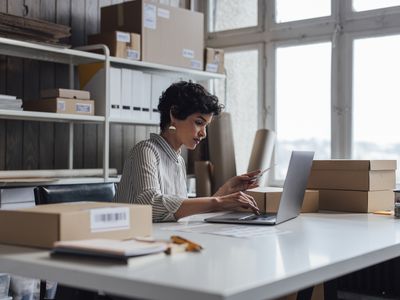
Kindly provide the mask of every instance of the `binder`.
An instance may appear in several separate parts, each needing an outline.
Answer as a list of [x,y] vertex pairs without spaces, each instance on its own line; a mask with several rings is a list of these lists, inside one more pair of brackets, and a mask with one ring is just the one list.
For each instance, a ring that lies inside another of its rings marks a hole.
[[122,106],[121,115],[122,118],[128,119],[132,117],[131,101],[132,95],[132,70],[124,68],[122,69],[121,86],[121,94],[122,92],[121,98],[121,102]]
[[110,117],[121,117],[121,108],[122,110],[121,103],[121,69],[119,68],[112,68],[111,66],[110,71]]
[[155,122],[159,122],[160,120],[160,115],[157,108],[158,107],[159,99],[162,94],[162,92],[166,90],[170,85],[173,81],[171,78],[164,76],[156,75],[152,75],[152,83],[151,104],[151,121]]
[[142,74],[142,95],[141,102],[142,104],[141,119],[147,121],[151,121],[151,110],[150,112],[151,106],[151,74],[143,73]]
[[131,114],[132,119],[137,120],[141,120],[142,118],[141,112],[142,108],[143,88],[143,72],[139,71],[131,70],[131,74],[132,86],[131,92],[132,94],[130,100],[130,105],[132,109]]

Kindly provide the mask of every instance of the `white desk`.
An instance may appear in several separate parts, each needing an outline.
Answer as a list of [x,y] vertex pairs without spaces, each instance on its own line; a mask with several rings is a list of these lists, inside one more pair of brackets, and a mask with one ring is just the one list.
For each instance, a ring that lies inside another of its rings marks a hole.
[[[156,299],[259,299],[274,298],[297,290],[395,257],[400,254],[400,220],[396,220],[389,216],[358,214],[305,214],[291,221],[281,224],[277,228],[284,232],[253,239],[242,239],[202,234],[175,232],[203,245],[205,249],[202,253],[186,253],[154,261],[141,266],[129,267],[103,262],[96,262],[83,259],[50,259],[47,251],[20,247],[0,246],[0,271],[31,277],[54,280],[64,284],[108,292],[122,295]],[[156,224],[155,229],[155,236],[162,239],[175,233],[159,229],[168,226],[176,226],[176,224]]]

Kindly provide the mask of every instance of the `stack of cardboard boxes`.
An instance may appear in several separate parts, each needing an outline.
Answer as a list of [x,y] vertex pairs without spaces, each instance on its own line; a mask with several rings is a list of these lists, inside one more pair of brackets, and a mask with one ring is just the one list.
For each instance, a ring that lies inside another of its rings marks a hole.
[[394,204],[394,197],[396,160],[314,160],[312,169],[307,188],[319,190],[320,202],[320,209],[324,210],[328,210],[365,213],[380,210],[393,210]]
[[27,101],[23,103],[23,109],[30,111],[37,111],[58,113],[69,114],[90,115],[94,115],[94,101],[90,99],[90,92],[82,90],[62,89],[50,89],[46,90],[41,90],[41,99],[38,101]]

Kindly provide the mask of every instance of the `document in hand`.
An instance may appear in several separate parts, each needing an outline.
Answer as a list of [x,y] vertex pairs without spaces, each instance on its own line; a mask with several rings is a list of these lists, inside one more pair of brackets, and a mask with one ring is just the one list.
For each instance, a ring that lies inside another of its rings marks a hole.
[[116,259],[124,261],[128,261],[129,258],[137,256],[142,256],[150,254],[162,252],[167,249],[167,243],[159,242],[146,242],[134,240],[123,240],[101,239],[88,239],[86,240],[60,241],[54,243],[53,254],[68,254],[107,258]]

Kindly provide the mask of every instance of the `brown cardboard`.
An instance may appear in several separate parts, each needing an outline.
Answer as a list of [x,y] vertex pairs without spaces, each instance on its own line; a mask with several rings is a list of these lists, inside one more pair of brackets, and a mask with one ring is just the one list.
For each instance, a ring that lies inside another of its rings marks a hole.
[[390,190],[395,188],[395,180],[396,160],[314,160],[308,183],[308,188],[313,189],[329,189],[352,190],[368,191],[381,190]]
[[160,4],[156,1],[146,0],[135,0],[101,8],[101,32],[119,31],[134,32],[141,35],[142,55],[142,60],[167,65],[203,70],[204,28],[204,17],[202,13]]
[[[278,209],[281,196],[282,192],[282,188],[270,187],[260,187],[246,191],[246,193],[252,196],[255,200],[261,212],[276,213]],[[307,190],[305,194],[301,210],[302,213],[308,213],[317,212],[319,209],[319,195],[318,191],[311,190]]]
[[[38,247],[51,248],[56,241],[97,238],[126,239],[136,236],[146,236],[152,234],[152,211],[151,206],[100,202],[76,202],[72,203],[66,203],[43,205],[23,209],[13,210],[0,210],[0,243]],[[98,209],[109,209],[108,213],[115,214],[112,208],[128,208],[130,216],[130,225],[126,228],[116,228],[109,230],[97,231],[91,228],[91,213],[100,211]]]
[[69,98],[73,99],[90,100],[90,93],[87,91],[82,90],[64,89],[58,88],[60,89],[51,89],[41,90],[40,95],[42,99],[49,98]]
[[357,191],[335,190],[320,190],[320,209],[327,210],[342,211],[351,212],[368,213],[380,210],[393,210],[394,206],[394,192],[390,190],[378,191]]
[[206,48],[205,51],[205,63],[204,61],[205,67],[205,71],[209,72],[218,73],[224,74],[224,49]]
[[43,99],[35,101],[24,102],[23,107],[24,110],[33,111],[37,111],[48,112],[69,114],[90,115],[94,115],[94,100],[82,100],[62,98],[55,98],[53,99]]
[[114,31],[112,32],[107,32],[88,36],[88,44],[103,44],[107,45],[110,51],[110,55],[115,57],[126,58],[134,60],[141,60],[141,44],[140,40],[141,38],[139,34],[119,31]]

